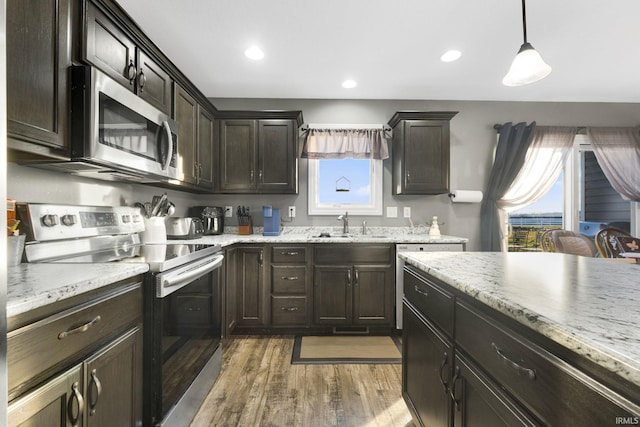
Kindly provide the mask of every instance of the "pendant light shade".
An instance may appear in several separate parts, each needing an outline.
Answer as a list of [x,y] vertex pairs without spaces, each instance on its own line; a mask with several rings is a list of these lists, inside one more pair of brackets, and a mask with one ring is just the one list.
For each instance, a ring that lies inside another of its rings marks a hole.
[[540,80],[549,75],[552,69],[548,64],[546,64],[540,55],[527,40],[525,3],[525,0],[522,0],[523,32],[524,38],[524,42],[520,48],[506,76],[503,78],[502,83],[507,86],[519,86],[529,84]]

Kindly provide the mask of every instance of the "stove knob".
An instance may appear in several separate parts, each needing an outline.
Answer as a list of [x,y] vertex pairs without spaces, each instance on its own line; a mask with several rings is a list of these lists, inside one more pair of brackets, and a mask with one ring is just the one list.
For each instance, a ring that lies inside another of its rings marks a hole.
[[133,215],[133,222],[135,223],[139,223],[141,220],[141,216],[139,215]]
[[54,214],[46,214],[41,217],[41,221],[44,226],[48,227],[52,227],[58,224],[58,216]]
[[75,223],[76,225],[76,219],[75,215],[69,214],[61,216],[61,220],[62,224],[66,226],[73,226]]
[[122,218],[122,222],[126,224],[130,222],[131,222],[131,216],[129,215],[123,215]]

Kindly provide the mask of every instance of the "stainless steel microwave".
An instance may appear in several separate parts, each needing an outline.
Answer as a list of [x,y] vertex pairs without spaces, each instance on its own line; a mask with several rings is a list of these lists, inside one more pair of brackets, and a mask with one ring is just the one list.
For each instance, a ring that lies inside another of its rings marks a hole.
[[125,179],[141,182],[169,181],[177,178],[178,125],[170,117],[153,106],[94,67],[86,66],[72,66],[71,71],[71,161],[64,167],[75,174],[113,180]]

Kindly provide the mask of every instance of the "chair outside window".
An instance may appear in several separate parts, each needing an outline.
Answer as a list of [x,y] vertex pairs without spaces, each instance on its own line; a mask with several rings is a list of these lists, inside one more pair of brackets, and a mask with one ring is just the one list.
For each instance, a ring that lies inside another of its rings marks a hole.
[[522,229],[517,229],[512,232],[508,249],[509,252],[515,252],[530,251],[535,249],[530,247],[529,240],[529,231]]
[[538,240],[539,246],[543,252],[556,252],[555,246],[551,238],[551,234],[554,229],[549,229],[542,231],[539,235]]
[[551,233],[551,239],[555,247],[557,252],[582,256],[589,257],[594,257],[598,250],[594,241],[591,239],[579,233],[567,230],[553,230]]
[[601,258],[620,258],[621,249],[617,240],[616,237],[632,237],[630,233],[615,227],[607,227],[598,231],[595,237],[596,245]]

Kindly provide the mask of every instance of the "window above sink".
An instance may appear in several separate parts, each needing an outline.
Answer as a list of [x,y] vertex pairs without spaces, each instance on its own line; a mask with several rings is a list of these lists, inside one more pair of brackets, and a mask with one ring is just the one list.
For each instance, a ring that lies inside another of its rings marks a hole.
[[354,215],[382,215],[383,161],[374,159],[308,159],[308,215],[337,215],[346,211]]

